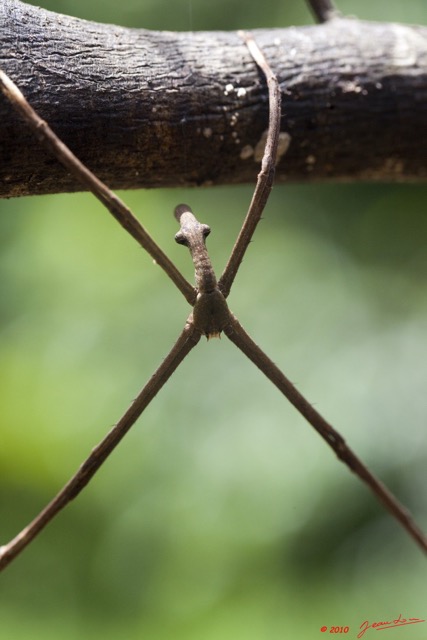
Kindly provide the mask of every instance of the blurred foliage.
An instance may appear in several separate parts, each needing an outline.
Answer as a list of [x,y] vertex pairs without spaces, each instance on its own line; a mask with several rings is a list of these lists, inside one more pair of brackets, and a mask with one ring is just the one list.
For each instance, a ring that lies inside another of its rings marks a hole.
[[[354,638],[363,620],[383,620],[399,615],[425,617],[425,579],[418,549],[277,392],[226,339],[199,344],[86,490],[0,577],[0,638],[128,639],[247,640],[319,637],[320,626],[349,625]],[[276,186],[229,303],[247,329],[369,464],[426,525],[425,454],[427,331],[426,186],[301,186]],[[89,194],[80,194],[2,201],[0,221],[0,352],[1,364],[0,533],[2,542],[16,534],[59,489],[126,407],[172,345],[189,311],[175,288]],[[229,29],[309,23],[310,15],[302,1],[249,3],[238,1],[167,0],[85,2],[77,0],[43,0],[43,7],[90,19],[156,29]],[[228,255],[251,195],[251,187],[125,193],[124,198],[189,279],[193,270],[187,252],[173,242],[176,225],[171,213],[176,202],[188,201],[213,231],[208,244],[219,272]],[[427,22],[425,0],[343,1],[340,9],[367,19]],[[425,639],[425,625],[412,625],[398,635],[412,640]]]

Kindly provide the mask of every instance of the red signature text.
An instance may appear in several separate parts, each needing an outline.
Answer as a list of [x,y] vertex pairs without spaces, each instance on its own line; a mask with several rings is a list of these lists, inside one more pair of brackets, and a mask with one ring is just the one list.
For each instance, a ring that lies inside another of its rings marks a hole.
[[413,624],[425,622],[425,620],[417,618],[403,618],[401,614],[399,614],[399,617],[393,620],[387,621],[382,621],[374,622],[370,624],[367,620],[363,622],[360,626],[360,631],[357,636],[357,638],[361,638],[365,633],[369,629],[381,630]]

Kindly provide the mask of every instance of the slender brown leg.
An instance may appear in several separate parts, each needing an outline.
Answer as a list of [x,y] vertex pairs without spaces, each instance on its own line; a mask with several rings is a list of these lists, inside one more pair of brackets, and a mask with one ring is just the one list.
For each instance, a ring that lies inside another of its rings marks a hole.
[[232,315],[230,324],[224,328],[224,332],[227,336],[264,374],[270,380],[304,417],[334,451],[339,459],[343,462],[362,480],[366,483],[375,495],[401,524],[422,549],[427,552],[427,538],[414,522],[411,515],[378,478],[376,478],[348,446],[343,438],[306,399],[258,346],[246,332],[236,318]]
[[269,122],[267,140],[260,171],[257,178],[257,182],[251,202],[243,224],[233,248],[229,259],[223,273],[218,282],[219,288],[223,295],[227,298],[241,263],[261,217],[273,185],[280,129],[281,111],[281,95],[278,81],[263,54],[250,33],[240,32],[248,48],[251,55],[264,74],[267,82],[270,108],[269,113]]
[[38,514],[36,518],[8,543],[0,548],[0,570],[4,569],[44,528],[63,508],[81,492],[139,417],[147,406],[160,390],[186,356],[200,340],[201,335],[194,327],[190,319],[169,353],[125,413],[107,435],[94,449],[75,474],[49,504]]
[[88,189],[99,199],[119,223],[149,254],[160,267],[164,270],[191,305],[195,303],[196,293],[194,288],[182,275],[168,257],[164,253],[129,209],[117,195],[113,192],[86,167],[56,135],[45,121],[34,110],[14,83],[4,72],[0,69],[0,88],[15,109],[23,118],[42,144]]

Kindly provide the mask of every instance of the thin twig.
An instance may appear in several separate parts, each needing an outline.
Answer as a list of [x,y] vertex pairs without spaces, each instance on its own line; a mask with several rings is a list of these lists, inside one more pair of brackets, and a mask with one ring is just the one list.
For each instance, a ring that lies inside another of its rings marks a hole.
[[125,413],[102,441],[95,447],[76,473],[56,496],[40,513],[36,518],[8,543],[0,548],[0,570],[4,569],[44,528],[63,508],[81,492],[139,417],[144,410],[171,376],[178,366],[198,342],[202,335],[192,326],[191,315],[187,324],[169,353]]
[[316,19],[319,23],[323,23],[340,16],[340,12],[336,8],[332,0],[307,0],[309,6]]
[[9,77],[0,69],[0,88],[17,112],[21,115],[42,144],[86,187],[99,199],[121,225],[149,254],[160,267],[165,271],[190,304],[194,304],[196,293],[194,288],[182,275],[171,261],[158,246],[141,224],[119,197],[113,192],[88,169],[55,134],[48,125],[35,111],[30,105],[22,93]]
[[408,511],[394,496],[379,479],[377,479],[347,445],[344,439],[314,408],[249,336],[233,315],[231,322],[224,330],[227,336],[265,375],[282,393],[297,410],[314,428],[333,450],[339,459],[343,462],[362,480],[367,484],[375,495],[401,524],[422,549],[427,553],[427,539]]
[[258,175],[256,187],[244,222],[232,251],[231,255],[218,284],[221,291],[227,297],[249,244],[251,240],[266,204],[273,185],[280,129],[281,109],[281,100],[280,87],[276,77],[251,34],[244,32],[239,32],[246,44],[252,57],[265,76],[268,87],[270,111],[267,141],[261,166],[261,170]]

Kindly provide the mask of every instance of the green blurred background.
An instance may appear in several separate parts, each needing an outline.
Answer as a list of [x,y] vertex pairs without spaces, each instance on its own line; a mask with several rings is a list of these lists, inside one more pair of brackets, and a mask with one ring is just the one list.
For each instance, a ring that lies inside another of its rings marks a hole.
[[[322,637],[321,626],[350,626],[348,637],[355,638],[363,620],[386,620],[397,616],[427,618],[425,569],[421,552],[270,384],[226,339],[200,343],[85,491],[0,577],[0,639],[128,639],[245,640]],[[309,186],[289,185],[275,187],[264,219],[244,263],[229,304],[248,330],[359,454],[426,526],[427,310],[426,286],[427,186]],[[0,201],[0,355],[1,361],[0,540],[7,542],[45,505],[126,408],[175,340],[188,313],[188,306],[164,275],[89,194],[78,194]],[[37,0],[46,8],[89,19],[151,29],[198,30],[268,27],[312,23],[303,0],[247,2],[240,0],[123,0]],[[193,269],[187,252],[174,243],[173,206],[187,201],[212,228],[209,247],[218,272],[224,264],[252,194],[251,187],[130,192],[122,195],[164,249],[191,280]],[[341,1],[341,11],[367,19],[427,24],[426,0]],[[388,631],[401,639],[426,640],[427,623]]]

